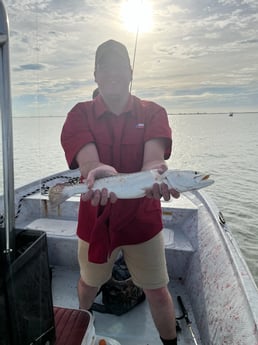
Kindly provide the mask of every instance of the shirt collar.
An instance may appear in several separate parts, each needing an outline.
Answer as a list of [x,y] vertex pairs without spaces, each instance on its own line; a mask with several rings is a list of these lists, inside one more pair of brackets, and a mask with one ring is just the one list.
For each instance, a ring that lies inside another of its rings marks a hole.
[[[104,102],[103,97],[102,99],[101,95],[98,95],[93,101],[95,104],[95,113],[97,118],[101,117],[102,116],[107,113],[111,113]],[[134,96],[130,95],[129,96],[128,101],[122,113],[129,113],[134,114],[133,110],[134,108]]]

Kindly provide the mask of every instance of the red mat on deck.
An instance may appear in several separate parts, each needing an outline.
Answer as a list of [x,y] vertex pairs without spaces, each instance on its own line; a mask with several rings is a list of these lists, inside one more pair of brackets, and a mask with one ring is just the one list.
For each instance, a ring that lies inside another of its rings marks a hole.
[[82,310],[70,309],[58,307],[54,307],[55,322],[56,332],[56,340],[55,345],[80,345],[88,327],[90,320],[90,315],[86,312]]

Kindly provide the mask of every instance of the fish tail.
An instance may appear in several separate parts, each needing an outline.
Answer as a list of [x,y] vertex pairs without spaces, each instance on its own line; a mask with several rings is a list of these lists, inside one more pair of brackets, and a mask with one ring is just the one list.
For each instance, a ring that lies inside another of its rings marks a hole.
[[60,204],[62,203],[70,197],[71,196],[67,193],[65,193],[65,187],[70,186],[72,186],[68,183],[61,183],[63,184],[58,184],[54,186],[49,189],[49,193],[48,195],[51,207],[55,208],[56,207]]

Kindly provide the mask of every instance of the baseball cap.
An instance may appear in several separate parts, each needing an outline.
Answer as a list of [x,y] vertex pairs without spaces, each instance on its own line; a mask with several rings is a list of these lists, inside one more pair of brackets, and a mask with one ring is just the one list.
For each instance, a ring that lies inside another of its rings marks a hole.
[[95,67],[103,61],[106,55],[111,55],[118,56],[124,60],[130,67],[130,60],[128,52],[126,46],[119,42],[111,39],[103,43],[97,48],[95,58]]

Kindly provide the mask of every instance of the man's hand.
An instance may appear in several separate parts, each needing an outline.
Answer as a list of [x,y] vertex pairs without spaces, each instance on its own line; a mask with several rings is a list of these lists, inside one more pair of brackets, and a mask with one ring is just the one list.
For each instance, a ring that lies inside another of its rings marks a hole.
[[[159,200],[162,196],[165,201],[169,201],[172,195],[173,198],[178,198],[180,197],[180,193],[174,189],[173,188],[169,189],[167,185],[164,183],[160,183],[162,184],[155,183],[152,188],[153,189],[148,190],[146,196],[149,198],[153,198],[157,200]],[[160,174],[164,173],[168,168],[167,169],[167,165],[162,163],[163,164],[159,164],[152,166],[152,169],[157,169]]]
[[160,183],[162,184],[155,183],[152,188],[147,191],[146,195],[148,198],[152,198],[158,200],[162,197],[163,197],[165,201],[169,201],[172,195],[173,198],[178,198],[180,197],[180,193],[174,189],[173,188],[169,189],[167,185],[164,183]]
[[95,180],[100,178],[113,176],[118,174],[118,173],[115,168],[109,165],[108,165],[103,164],[99,166],[89,171],[89,172],[85,181],[87,184],[89,188],[93,187]]
[[[117,200],[116,196],[113,192],[109,193],[107,189],[103,188],[101,191],[99,190],[94,191],[90,189],[89,192],[86,193],[82,195],[82,200],[85,201],[91,200],[91,204],[94,206],[102,205],[103,206],[107,204],[109,198],[111,203],[115,203]],[[89,171],[87,178],[83,181],[89,186],[87,187],[92,188],[96,179],[106,177],[117,175],[118,173],[115,168],[111,166],[103,164]]]

